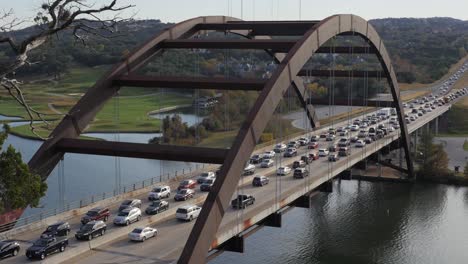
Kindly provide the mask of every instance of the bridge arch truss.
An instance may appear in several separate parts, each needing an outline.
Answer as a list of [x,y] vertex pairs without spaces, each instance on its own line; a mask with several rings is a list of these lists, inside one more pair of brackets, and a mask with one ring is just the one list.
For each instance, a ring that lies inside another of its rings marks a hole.
[[[374,53],[380,61],[382,71],[378,73],[338,72],[338,76],[347,76],[351,74],[367,76],[372,75],[385,77],[390,88],[393,101],[387,102],[396,109],[400,126],[402,143],[404,147],[408,176],[414,175],[409,146],[409,139],[399,90],[395,72],[384,44],[374,28],[366,21],[358,16],[346,14],[331,16],[321,21],[259,21],[251,22],[223,16],[199,17],[182,22],[164,31],[130,54],[126,60],[118,64],[105,75],[84,95],[59,124],[29,162],[30,168],[46,178],[67,152],[154,159],[214,163],[222,164],[222,168],[216,181],[203,206],[202,211],[193,228],[178,263],[203,263],[216,235],[219,226],[238,183],[246,162],[286,91],[292,86],[296,91],[307,113],[308,118],[314,128],[320,126],[312,104],[308,100],[301,76],[304,75],[303,67],[314,53],[328,53],[330,49],[324,46],[327,41],[338,35],[359,35],[368,43],[368,47],[334,47],[334,53]],[[250,89],[259,91],[259,95],[229,150],[219,149],[156,145],[115,142],[100,142],[77,139],[107,101],[117,94],[121,86],[182,88],[232,90]],[[138,76],[134,73],[164,49],[171,48],[261,49],[268,51],[278,61],[278,66],[269,80],[245,80],[214,78],[186,78]],[[242,40],[235,39],[215,40],[191,39],[195,34],[212,31],[223,31],[237,34],[247,37]],[[301,36],[296,40],[273,39],[269,37],[278,36]],[[315,71],[316,76],[328,76],[328,71]]]

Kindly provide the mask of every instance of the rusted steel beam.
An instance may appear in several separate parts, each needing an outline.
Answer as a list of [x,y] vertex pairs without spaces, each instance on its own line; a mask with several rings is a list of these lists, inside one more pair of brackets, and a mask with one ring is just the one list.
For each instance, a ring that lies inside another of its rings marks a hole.
[[347,77],[362,78],[366,77],[371,78],[386,78],[385,72],[381,71],[369,71],[355,70],[351,71],[347,70],[333,70],[335,71],[327,70],[312,70],[304,69],[300,71],[298,75],[301,76],[324,77],[329,77],[333,74],[334,77]]
[[203,263],[207,253],[215,238],[223,217],[229,205],[229,201],[235,190],[246,161],[247,161],[279,102],[299,72],[315,52],[329,40],[338,34],[345,32],[356,32],[369,42],[373,49],[379,51],[380,61],[385,72],[392,91],[393,100],[399,103],[396,107],[399,115],[400,126],[403,133],[407,133],[406,126],[402,125],[401,110],[402,109],[396,77],[392,68],[389,57],[381,40],[374,28],[368,22],[361,18],[353,15],[335,15],[327,18],[307,31],[304,35],[288,53],[262,90],[239,132],[228,154],[217,179],[203,206],[202,210],[194,226],[178,262],[179,264],[192,263]]
[[31,170],[37,173],[45,180],[62,158],[64,153],[56,150],[53,146],[62,138],[76,138],[83,131],[105,104],[110,99],[118,92],[118,87],[112,86],[112,80],[123,74],[136,71],[160,51],[157,47],[159,42],[169,39],[176,39],[180,37],[186,37],[195,32],[191,30],[198,24],[203,23],[221,23],[239,19],[236,18],[219,16],[212,17],[199,17],[187,20],[177,24],[172,27],[162,31],[156,36],[133,51],[125,60],[115,66],[105,74],[100,80],[95,83],[69,112],[67,116],[58,125],[51,134],[48,140],[44,142],[28,163]]
[[[395,107],[395,103],[393,101],[381,100],[365,100],[364,98],[360,99],[355,99],[349,100],[346,98],[334,98],[332,105],[353,106],[358,106],[379,107]],[[331,103],[328,98],[311,98],[307,99],[307,104],[320,105],[328,105]]]
[[205,163],[222,164],[227,154],[228,150],[226,149],[206,148],[168,145],[150,144],[135,143],[108,141],[63,138],[56,143],[55,147],[57,151],[67,153],[72,153],[98,155],[149,159],[166,160],[175,161],[192,162]]
[[295,40],[282,40],[260,39],[253,39],[249,40],[243,39],[225,39],[221,40],[203,39],[180,39],[176,40],[167,40],[160,43],[158,47],[166,49],[254,49],[273,50],[276,52],[287,52],[293,47],[296,42]]
[[195,29],[202,30],[214,30],[218,31],[241,30],[249,30],[249,36],[299,36],[303,35],[306,31],[319,22],[320,21],[237,21],[239,22],[221,23],[205,23],[197,25]]
[[363,47],[357,46],[353,47],[349,46],[348,47],[342,46],[330,47],[332,46],[323,46],[325,47],[321,47],[314,53],[324,53],[345,54],[365,54],[369,53],[370,54],[374,54],[378,52],[378,50],[374,47]]
[[113,85],[123,87],[123,86],[130,87],[156,87],[190,89],[205,89],[228,90],[243,90],[247,91],[251,90],[256,91],[261,91],[266,81],[261,79],[251,79],[229,78],[221,78],[215,77],[211,78],[205,77],[162,77],[156,76],[134,75],[123,75],[113,80]]

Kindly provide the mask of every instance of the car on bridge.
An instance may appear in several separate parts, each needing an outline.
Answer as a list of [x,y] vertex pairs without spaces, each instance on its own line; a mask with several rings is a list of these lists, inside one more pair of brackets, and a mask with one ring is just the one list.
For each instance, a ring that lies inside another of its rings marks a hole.
[[202,183],[208,179],[213,178],[217,177],[216,176],[214,172],[208,171],[210,172],[204,172],[199,175],[197,179],[197,183],[201,184]]
[[305,167],[306,165],[306,163],[302,160],[297,160],[299,161],[294,161],[292,166],[293,168],[293,169]]
[[356,136],[353,136],[351,138],[350,136],[350,141],[351,143],[355,143],[360,139]]
[[142,228],[136,228],[131,231],[128,235],[129,239],[132,241],[139,241],[143,242],[147,239],[149,238],[156,237],[158,233],[158,231],[156,228],[148,227],[144,227]]
[[333,162],[335,162],[339,160],[339,158],[338,154],[330,154],[328,157],[328,161]]
[[300,159],[304,162],[306,163],[304,164],[308,164],[312,163],[313,159],[314,161],[313,157],[312,157],[309,155],[302,155]]
[[216,178],[214,178],[206,180],[203,184],[200,185],[200,191],[207,192],[211,191],[212,186],[214,185],[215,179]]
[[338,151],[338,155],[342,157],[343,157],[351,155],[351,151],[350,148],[346,147],[340,147]]
[[15,256],[19,253],[20,249],[20,245],[17,241],[13,240],[2,240],[4,241],[0,241],[0,260],[7,257],[12,256],[14,257]]
[[252,195],[240,194],[235,198],[235,199],[231,201],[231,204],[232,208],[237,209],[244,209],[248,206],[253,205],[255,201],[255,199]]
[[286,152],[284,153],[284,157],[290,157],[297,156],[297,149],[295,148],[288,148]]
[[275,153],[279,153],[284,152],[286,151],[287,147],[285,144],[281,143],[280,144],[276,144],[274,150]]
[[294,170],[293,177],[296,178],[304,178],[308,176],[309,176],[309,171],[307,169],[303,168],[297,168]]
[[261,164],[261,168],[268,168],[273,166],[274,164],[274,163],[273,159],[264,159]]
[[169,209],[169,204],[167,201],[161,200],[154,200],[156,201],[152,201],[150,205],[145,209],[145,213],[149,215],[152,215],[157,214],[163,211],[165,211]]
[[365,146],[366,144],[364,140],[358,140],[355,145],[355,147],[360,148],[366,147]]
[[263,158],[266,159],[271,159],[275,157],[276,156],[276,152],[272,150],[273,151],[267,151],[263,153]]
[[[148,196],[148,200],[150,201],[157,200],[165,198],[169,198],[171,193],[171,189],[170,186],[157,186],[153,188],[151,192],[149,192]],[[213,174],[214,176],[214,173]]]
[[333,141],[334,140],[336,136],[333,134],[328,134],[326,138],[326,141]]
[[338,142],[338,146],[341,147],[346,147],[350,145],[350,141],[346,138],[341,138]]
[[136,222],[140,220],[142,214],[140,209],[135,207],[130,207],[132,208],[127,208],[118,213],[118,214],[114,219],[113,224],[114,222],[114,225],[128,225],[134,222]]
[[195,188],[197,183],[194,180],[188,179],[181,181],[178,187],[178,190],[187,189],[193,189]]
[[269,183],[269,178],[265,176],[262,176],[258,175],[254,177],[252,182],[252,186],[260,186],[260,187],[265,185]]
[[143,202],[139,199],[127,199],[129,200],[124,200],[121,204],[118,210],[120,212],[121,212],[126,209],[131,208],[140,208],[142,203]]
[[297,148],[301,146],[301,144],[297,141],[290,141],[288,144],[288,148]]
[[201,209],[201,207],[194,205],[187,205],[177,209],[176,214],[176,219],[181,220],[187,221],[191,221],[195,219],[199,216]]
[[308,149],[315,149],[319,147],[319,146],[318,142],[310,142],[308,145]]
[[361,130],[358,134],[358,138],[363,138],[367,137],[368,133],[369,132],[365,130]]
[[331,152],[336,152],[338,149],[338,144],[331,144],[330,146],[329,144],[328,150]]
[[103,221],[99,220],[95,221],[91,221],[82,226],[81,227],[76,233],[74,237],[78,240],[86,240],[91,241],[94,237],[98,236],[102,236],[105,234],[107,226],[106,225]]
[[263,158],[263,156],[259,154],[257,154],[253,155],[250,159],[250,163],[254,164],[258,164],[262,162]]
[[318,142],[320,138],[318,135],[312,135],[310,139],[310,142]]
[[291,168],[290,168],[286,166],[282,166],[284,167],[279,167],[277,170],[277,175],[280,176],[285,176],[287,175],[291,172]]
[[60,236],[67,236],[70,232],[70,226],[68,222],[61,221],[63,222],[59,222],[49,225],[46,229],[41,235],[41,237],[45,237]]
[[300,146],[304,146],[308,144],[309,143],[309,139],[306,138],[306,137],[302,137],[298,139],[298,141],[300,145]]
[[316,160],[319,159],[319,156],[317,152],[313,152],[315,153],[309,153],[308,157],[309,155],[309,159],[310,157],[312,160]]
[[243,171],[243,175],[250,175],[254,174],[256,169],[255,165],[248,163],[244,169]]
[[319,157],[325,157],[329,154],[329,150],[327,149],[319,149],[318,152]]
[[360,127],[358,126],[360,125],[355,124],[351,126],[350,125],[350,130],[353,131],[358,131]]
[[339,136],[346,137],[344,136],[348,136],[349,133],[348,130],[344,129],[346,130],[344,130],[340,132],[339,131]]
[[91,209],[81,218],[81,222],[83,225],[91,221],[100,220],[102,220],[106,222],[110,216],[110,212],[109,208],[105,207],[96,207]]
[[35,241],[32,246],[29,247],[26,251],[26,255],[28,259],[39,259],[43,260],[49,255],[58,252],[64,252],[68,244],[68,238],[65,236],[56,237],[52,236],[50,237],[43,237]]
[[189,189],[181,189],[180,188],[174,197],[174,200],[177,201],[185,201],[189,199],[194,197],[195,192],[193,190]]

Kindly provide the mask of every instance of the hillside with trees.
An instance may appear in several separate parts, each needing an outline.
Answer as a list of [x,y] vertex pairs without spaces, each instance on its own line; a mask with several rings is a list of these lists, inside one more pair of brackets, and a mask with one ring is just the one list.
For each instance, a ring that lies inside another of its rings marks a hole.
[[[468,22],[450,18],[427,18],[423,19],[405,18],[389,18],[370,20],[385,42],[397,71],[400,82],[414,82],[427,83],[435,81],[444,75],[450,66],[468,54]],[[31,61],[41,62],[23,68],[16,74],[29,77],[43,74],[58,78],[72,66],[92,67],[102,65],[114,64],[123,58],[128,52],[140,45],[165,28],[172,26],[157,20],[137,20],[123,23],[119,29],[119,34],[110,38],[101,38],[97,37],[86,40],[86,47],[84,48],[81,42],[75,40],[70,32],[61,32],[48,43],[34,52]],[[34,31],[35,27],[31,27],[10,33],[20,39]],[[7,48],[0,44],[0,64],[10,55]]]

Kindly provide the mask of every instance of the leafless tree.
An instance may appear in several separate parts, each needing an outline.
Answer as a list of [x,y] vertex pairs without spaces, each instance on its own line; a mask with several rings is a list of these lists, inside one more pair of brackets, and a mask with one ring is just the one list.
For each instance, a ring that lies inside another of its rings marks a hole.
[[30,61],[28,56],[30,52],[47,42],[52,37],[63,31],[69,30],[77,40],[85,44],[86,39],[90,36],[108,37],[117,31],[117,24],[130,19],[120,17],[121,11],[134,7],[131,5],[118,5],[117,0],[113,0],[97,8],[95,4],[91,4],[86,0],[47,0],[39,7],[41,8],[33,20],[39,30],[18,42],[13,36],[12,31],[25,22],[15,17],[13,10],[0,12],[0,45],[7,45],[14,55],[7,62],[0,65],[0,86],[7,91],[9,95],[21,105],[26,111],[29,117],[31,130],[36,136],[41,137],[37,132],[33,120],[38,119],[49,125],[46,117],[48,114],[36,110],[29,105],[20,87],[21,82],[15,78],[15,72],[22,67],[36,63]]

